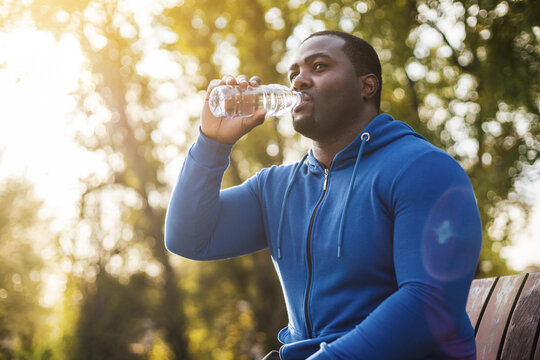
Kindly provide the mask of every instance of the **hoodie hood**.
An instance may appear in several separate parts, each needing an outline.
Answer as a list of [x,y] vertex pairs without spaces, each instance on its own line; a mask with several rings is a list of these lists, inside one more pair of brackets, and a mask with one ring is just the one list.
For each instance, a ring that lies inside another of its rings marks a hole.
[[[331,164],[331,168],[337,169],[343,166],[348,166],[357,159],[361,147],[363,134],[368,133],[370,138],[366,142],[361,155],[364,157],[374,152],[392,142],[402,137],[410,135],[420,138],[427,141],[424,137],[415,132],[409,125],[401,121],[396,120],[388,114],[384,113],[375,117],[361,133],[345,148],[336,154]],[[311,171],[318,172],[322,169],[310,148],[308,155],[308,159],[307,163]]]

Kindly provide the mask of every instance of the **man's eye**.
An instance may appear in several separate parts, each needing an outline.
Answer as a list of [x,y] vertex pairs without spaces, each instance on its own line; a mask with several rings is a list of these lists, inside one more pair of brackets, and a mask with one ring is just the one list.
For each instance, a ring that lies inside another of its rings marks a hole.
[[315,71],[319,71],[325,68],[326,67],[325,64],[319,63],[318,63],[314,65],[314,69]]
[[289,80],[292,82],[297,75],[297,73],[291,73],[289,76]]

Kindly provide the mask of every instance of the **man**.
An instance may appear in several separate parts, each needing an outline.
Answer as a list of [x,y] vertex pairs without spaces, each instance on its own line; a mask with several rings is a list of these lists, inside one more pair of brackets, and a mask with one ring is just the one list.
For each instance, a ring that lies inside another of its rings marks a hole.
[[[326,31],[313,34],[302,43],[289,72],[292,89],[302,92],[302,103],[291,111],[295,130],[312,140],[312,150],[295,165],[265,168],[241,185],[220,191],[221,180],[233,143],[264,120],[264,110],[246,118],[222,119],[213,117],[206,103],[202,111],[200,136],[189,152],[171,199],[166,220],[166,246],[172,252],[192,259],[209,260],[238,256],[269,248],[284,294],[290,322],[277,336],[283,344],[279,352],[267,357],[286,360],[307,359],[475,359],[474,332],[465,310],[467,295],[477,263],[481,244],[481,225],[472,187],[464,170],[448,155],[430,144],[407,125],[379,112],[381,77],[380,63],[373,48],[363,40],[342,32]],[[247,86],[247,77],[241,76],[211,81],[208,91],[220,84]],[[255,86],[261,81],[253,77],[250,84]]]

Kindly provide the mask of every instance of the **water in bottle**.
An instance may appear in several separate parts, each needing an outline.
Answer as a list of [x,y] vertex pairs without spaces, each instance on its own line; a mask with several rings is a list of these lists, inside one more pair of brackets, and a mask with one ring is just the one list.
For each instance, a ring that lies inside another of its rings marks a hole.
[[241,90],[238,86],[224,85],[219,86],[213,89],[209,97],[209,105],[212,112],[216,117],[226,117],[226,118],[250,116],[260,109],[267,109],[267,116],[278,116],[290,111],[296,106],[301,103],[301,93],[291,90],[286,86],[275,84],[254,87],[248,86],[245,90]]

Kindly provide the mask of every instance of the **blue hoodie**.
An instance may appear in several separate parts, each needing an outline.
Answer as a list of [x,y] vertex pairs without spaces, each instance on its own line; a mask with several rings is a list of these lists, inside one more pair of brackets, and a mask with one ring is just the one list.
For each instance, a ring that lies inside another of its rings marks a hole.
[[223,173],[227,167],[232,146],[217,143],[201,134],[187,156],[168,208],[165,229],[165,242],[169,251],[191,259],[204,260],[224,259],[269,248],[284,294],[290,324],[277,335],[282,344],[280,355],[284,360],[317,359],[475,359],[474,332],[465,310],[466,300],[481,248],[481,223],[472,187],[464,170],[448,154],[433,146],[404,123],[382,113],[374,119],[353,142],[336,155],[328,169],[324,169],[311,152],[296,164],[265,168],[239,186],[220,190]]

